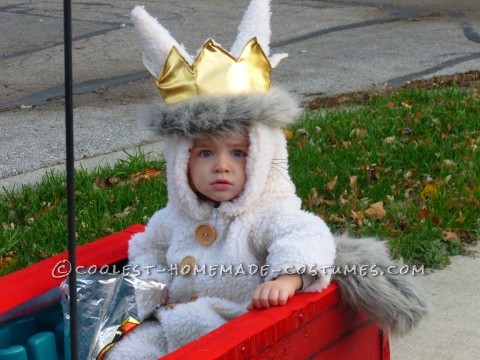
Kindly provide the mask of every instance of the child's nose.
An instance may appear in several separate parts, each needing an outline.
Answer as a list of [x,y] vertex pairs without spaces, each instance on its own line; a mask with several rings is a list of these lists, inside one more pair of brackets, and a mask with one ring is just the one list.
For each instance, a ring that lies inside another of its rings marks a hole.
[[224,154],[219,154],[216,164],[215,169],[216,172],[229,172],[230,170],[230,166],[228,158],[228,156]]

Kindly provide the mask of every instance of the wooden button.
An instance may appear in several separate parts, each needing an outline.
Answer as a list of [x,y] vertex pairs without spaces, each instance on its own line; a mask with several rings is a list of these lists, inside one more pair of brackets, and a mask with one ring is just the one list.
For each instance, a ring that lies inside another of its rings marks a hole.
[[210,246],[216,239],[216,231],[214,227],[209,224],[200,224],[195,231],[195,238],[197,242],[203,246]]
[[195,264],[195,258],[192,256],[185,256],[180,263],[180,265],[179,272],[181,276],[186,276],[190,275],[193,271]]

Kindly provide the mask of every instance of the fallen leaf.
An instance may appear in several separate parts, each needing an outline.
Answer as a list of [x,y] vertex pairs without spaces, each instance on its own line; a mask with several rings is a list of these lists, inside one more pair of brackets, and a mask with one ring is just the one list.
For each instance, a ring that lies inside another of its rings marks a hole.
[[333,192],[337,184],[338,176],[335,176],[335,177],[332,181],[328,182],[325,186],[325,190],[328,192]]
[[429,211],[427,207],[427,206],[424,205],[416,214],[416,218],[419,220],[424,220],[428,218],[429,216]]
[[456,233],[449,230],[447,231],[443,231],[443,240],[446,241],[455,241],[459,242],[460,240],[457,234]]
[[353,129],[350,133],[350,137],[352,138],[353,137],[363,138],[367,136],[368,136],[368,131],[365,129],[355,128],[357,129]]
[[303,149],[305,147],[307,140],[304,138],[301,139],[296,142],[296,145],[299,147],[297,148]]
[[11,264],[15,263],[15,259],[10,256],[6,255],[4,257],[0,257],[0,270],[5,266],[11,265]]
[[411,107],[413,104],[414,103],[413,100],[408,99],[404,101],[403,100],[402,104],[404,107],[411,108]]
[[394,143],[396,139],[396,137],[394,136],[390,136],[392,137],[388,137],[384,138],[384,143]]
[[426,184],[424,188],[421,192],[421,198],[424,200],[428,198],[429,199],[433,199],[437,198],[439,194],[439,190],[438,185],[434,182],[430,182]]
[[366,168],[368,175],[368,179],[369,183],[373,183],[379,180],[380,178],[380,176],[377,171],[377,166],[374,164],[370,165],[367,165],[367,168]]
[[359,227],[363,227],[364,224],[363,223],[365,219],[363,212],[359,211],[358,212],[353,210],[352,210],[350,214],[350,217]]
[[285,137],[287,141],[291,140],[294,136],[294,134],[291,130],[285,129],[283,132]]
[[58,200],[56,196],[54,196],[53,203],[48,202],[47,204],[43,205],[43,206],[40,212],[40,216],[43,216],[47,211],[54,210],[57,206],[57,202]]
[[336,214],[332,214],[329,216],[329,220],[333,222],[333,223],[340,224],[346,223],[346,220],[345,215],[341,214],[337,215]]
[[330,206],[335,204],[337,202],[334,200],[328,200],[324,199],[324,195],[319,196],[316,188],[312,188],[310,194],[304,204],[305,208],[309,208],[313,206],[317,206],[323,204],[329,205]]
[[385,105],[387,108],[393,108],[395,107],[395,103],[391,101],[389,102]]
[[81,50],[85,49],[85,45],[79,44],[75,45],[74,44],[74,49],[77,50]]
[[13,223],[8,224],[3,222],[2,225],[2,226],[4,229],[5,230],[14,230],[15,228],[15,224]]
[[377,220],[381,220],[386,214],[386,212],[384,208],[383,202],[378,202],[373,204],[368,208],[364,211],[365,216],[372,219]]
[[349,181],[350,188],[352,188],[353,189],[356,185],[358,178],[358,176],[350,176]]
[[97,176],[96,176],[95,180],[95,184],[101,189],[104,189],[109,188],[118,183],[120,182],[119,178],[115,177],[111,177],[101,178]]
[[155,167],[151,168],[147,168],[140,172],[135,173],[130,176],[130,180],[134,181],[135,183],[139,183],[144,180],[145,180],[149,181],[151,178],[155,178],[160,176],[160,171]]
[[131,206],[127,206],[123,211],[123,212],[113,215],[114,218],[123,218],[127,216],[132,212],[133,208]]
[[341,143],[343,147],[343,148],[347,149],[351,146],[351,142],[349,141],[342,141]]

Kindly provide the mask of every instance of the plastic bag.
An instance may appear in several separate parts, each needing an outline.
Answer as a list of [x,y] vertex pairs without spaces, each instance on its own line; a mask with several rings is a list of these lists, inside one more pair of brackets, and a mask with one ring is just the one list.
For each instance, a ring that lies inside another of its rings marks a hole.
[[[166,285],[152,280],[144,281],[130,275],[94,273],[96,274],[77,274],[78,337],[79,359],[102,359],[103,355],[124,335],[132,330],[153,312],[161,303],[166,294]],[[64,280],[60,287],[64,295],[62,301],[65,323],[65,339],[70,339],[70,332],[69,289],[68,280]]]

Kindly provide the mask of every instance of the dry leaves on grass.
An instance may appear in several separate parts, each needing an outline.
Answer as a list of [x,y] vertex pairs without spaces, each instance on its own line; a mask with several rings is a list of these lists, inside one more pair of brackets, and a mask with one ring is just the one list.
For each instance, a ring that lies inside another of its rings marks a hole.
[[358,128],[351,130],[350,134],[350,138],[364,138],[368,136],[368,131],[365,129]]
[[459,242],[460,240],[460,239],[456,233],[449,230],[441,232],[443,233],[443,240],[446,241],[455,241]]
[[293,140],[294,134],[291,130],[285,129],[283,132],[285,137],[287,141],[290,141],[292,138]]
[[114,213],[113,218],[123,218],[129,216],[132,211],[136,211],[135,210],[132,206],[128,206],[120,213],[115,214]]
[[329,200],[325,199],[323,194],[319,195],[317,190],[316,188],[312,188],[308,197],[304,203],[304,207],[307,209],[312,208],[310,207],[317,206],[323,204],[328,205],[330,206],[335,204],[337,202],[334,200]]
[[474,240],[474,236],[473,235],[470,231],[466,230],[462,230],[458,229],[452,232],[450,228],[446,230],[442,231],[443,236],[443,240],[447,242],[451,241],[460,242],[470,243]]
[[337,184],[338,176],[335,176],[334,179],[329,182],[325,185],[325,190],[330,193],[333,192]]
[[57,204],[58,200],[56,196],[54,196],[53,203],[48,202],[48,203],[45,204],[44,203],[39,215],[42,216],[48,211],[54,210],[57,206]]
[[140,172],[135,173],[128,178],[135,183],[139,183],[145,180],[149,181],[153,178],[155,178],[159,177],[161,173],[158,169],[154,167],[155,168],[147,168]]
[[1,255],[0,258],[0,271],[1,271],[3,267],[10,265],[14,263],[15,263],[14,255],[16,254],[15,250],[11,250],[6,253]]
[[421,192],[421,196],[422,200],[430,199],[434,199],[438,197],[439,193],[439,187],[437,183],[433,182],[428,182],[425,186]]
[[107,189],[115,185],[123,185],[134,182],[132,183],[138,184],[144,181],[149,181],[153,178],[159,177],[162,173],[158,168],[154,167],[152,168],[146,168],[139,172],[137,172],[129,176],[126,180],[122,180],[118,177],[109,177],[101,178],[97,176],[95,179],[95,184],[98,188],[103,189]]
[[97,176],[95,179],[95,183],[98,188],[102,189],[106,189],[111,187],[119,183],[120,183],[121,180],[117,177],[111,177],[101,178]]
[[381,201],[380,201],[369,206],[364,212],[365,216],[371,219],[375,220],[379,220],[383,219],[386,215],[386,211],[385,211],[383,202]]

